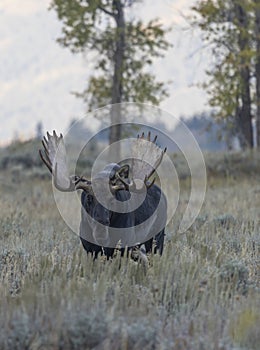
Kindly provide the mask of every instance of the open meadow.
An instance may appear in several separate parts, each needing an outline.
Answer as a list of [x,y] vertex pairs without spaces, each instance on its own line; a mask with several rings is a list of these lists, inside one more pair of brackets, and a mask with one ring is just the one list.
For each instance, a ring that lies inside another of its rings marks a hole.
[[[54,201],[50,177],[46,169],[39,165],[37,151],[37,144],[13,145],[0,153],[0,307],[0,349],[16,350],[29,349],[112,349],[117,350],[138,349],[192,349],[197,350],[224,349],[259,349],[260,339],[259,259],[260,229],[260,156],[256,153],[223,156],[211,154],[206,156],[208,179],[206,198],[198,218],[190,229],[182,234],[176,234],[176,228],[180,218],[177,213],[174,221],[167,226],[165,250],[162,257],[157,255],[149,257],[149,267],[125,258],[121,260],[117,255],[111,262],[101,258],[94,262],[85,252],[78,237],[70,231],[60,216]],[[183,196],[181,200],[189,197],[189,179],[184,176],[181,182]]]

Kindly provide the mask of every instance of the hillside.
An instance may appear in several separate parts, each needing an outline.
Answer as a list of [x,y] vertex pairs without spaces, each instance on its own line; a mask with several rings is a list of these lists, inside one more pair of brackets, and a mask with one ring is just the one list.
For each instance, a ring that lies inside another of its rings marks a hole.
[[[257,178],[260,176],[260,152],[256,151],[238,152],[204,152],[204,156],[208,177],[225,177],[238,178],[242,176],[251,176]],[[32,140],[24,142],[16,142],[5,148],[0,148],[0,170],[4,171],[5,170],[12,172],[24,173],[30,176],[44,176],[48,174],[47,170],[43,165],[40,159],[38,151],[42,146],[40,140]],[[185,159],[180,152],[174,152],[170,153],[168,151],[181,179],[189,177],[189,171]],[[85,158],[80,157],[78,166],[81,171],[87,168],[89,168],[100,150],[98,146],[95,150],[91,149],[86,151]],[[73,148],[73,144],[69,146]],[[73,154],[73,149],[71,153]]]

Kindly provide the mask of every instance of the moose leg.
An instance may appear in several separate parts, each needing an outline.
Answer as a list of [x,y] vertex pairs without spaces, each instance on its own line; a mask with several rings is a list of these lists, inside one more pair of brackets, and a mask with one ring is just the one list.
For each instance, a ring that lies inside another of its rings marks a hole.
[[164,229],[158,233],[155,237],[156,244],[154,249],[154,253],[157,253],[157,249],[158,250],[160,255],[162,255],[163,251],[164,243],[165,231],[164,233],[165,229]]
[[103,254],[102,249],[101,247],[88,241],[81,237],[80,237],[82,244],[87,253],[92,253],[90,254],[94,255],[94,259],[96,259],[97,258],[99,253]]
[[107,258],[107,260],[108,260],[113,257],[114,253],[115,248],[114,250],[114,248],[109,248],[105,247],[104,249],[104,253]]
[[151,239],[147,241],[143,244],[145,244],[145,247],[146,253],[150,253],[152,252],[153,238],[151,238]]

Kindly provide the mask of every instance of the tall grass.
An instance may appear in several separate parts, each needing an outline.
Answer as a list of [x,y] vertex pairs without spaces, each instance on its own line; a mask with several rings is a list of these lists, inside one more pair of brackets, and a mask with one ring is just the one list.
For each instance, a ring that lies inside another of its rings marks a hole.
[[[150,256],[148,268],[125,258],[116,257],[110,262],[101,258],[94,262],[84,251],[78,237],[70,231],[62,220],[55,206],[49,179],[21,173],[17,176],[7,169],[2,171],[0,178],[0,294],[1,298],[0,333],[0,349],[185,349],[258,349],[260,341],[258,332],[260,324],[259,307],[259,245],[260,189],[258,176],[228,179],[220,177],[210,179],[205,203],[199,216],[193,226],[184,234],[176,234],[176,222],[171,222],[167,228],[167,239],[163,256]],[[179,213],[175,220],[180,220]]]

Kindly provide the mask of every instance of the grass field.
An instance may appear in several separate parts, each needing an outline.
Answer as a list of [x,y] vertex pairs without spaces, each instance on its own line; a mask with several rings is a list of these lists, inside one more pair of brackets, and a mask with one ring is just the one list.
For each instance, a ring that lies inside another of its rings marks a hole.
[[[259,154],[224,156],[208,155],[208,187],[204,205],[199,216],[193,226],[183,234],[176,234],[177,218],[167,226],[167,239],[163,256],[150,256],[148,268],[127,259],[120,261],[119,257],[107,262],[101,258],[94,262],[85,253],[78,237],[69,230],[61,218],[54,202],[50,178],[44,169],[33,163],[28,165],[18,161],[26,152],[21,152],[18,158],[15,148],[1,151],[0,192],[0,294],[1,298],[0,335],[0,349],[149,349],[206,349],[259,349],[260,309],[259,288],[260,174]],[[183,180],[183,195],[188,197],[189,191],[187,180]]]

